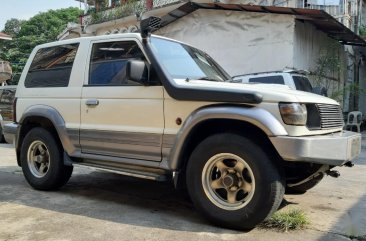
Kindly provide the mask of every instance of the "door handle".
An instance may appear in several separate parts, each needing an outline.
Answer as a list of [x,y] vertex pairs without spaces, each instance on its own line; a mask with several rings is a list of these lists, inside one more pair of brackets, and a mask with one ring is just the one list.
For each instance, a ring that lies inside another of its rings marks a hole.
[[86,100],[85,104],[88,106],[97,106],[99,104],[99,100],[95,99],[90,99]]

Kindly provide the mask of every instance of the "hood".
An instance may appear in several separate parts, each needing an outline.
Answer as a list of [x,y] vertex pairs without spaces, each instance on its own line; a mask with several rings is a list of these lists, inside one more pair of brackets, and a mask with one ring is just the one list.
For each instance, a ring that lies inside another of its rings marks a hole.
[[289,102],[312,103],[319,103],[328,104],[339,105],[339,103],[332,99],[319,95],[307,92],[295,90],[290,89],[287,85],[267,84],[248,84],[238,83],[224,82],[220,82],[201,80],[191,80],[187,81],[184,79],[175,79],[176,84],[183,87],[188,87],[193,88],[196,86],[202,88],[215,88],[223,90],[224,89],[232,90],[233,89],[238,90],[242,90],[246,92],[251,92],[261,94],[263,97],[263,102]]

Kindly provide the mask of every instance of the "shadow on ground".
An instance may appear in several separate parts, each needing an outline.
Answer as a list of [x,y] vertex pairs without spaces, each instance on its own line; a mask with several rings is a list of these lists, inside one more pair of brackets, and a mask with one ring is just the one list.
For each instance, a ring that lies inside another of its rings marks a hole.
[[[351,238],[355,240],[366,240],[366,195],[364,195],[350,208],[340,217],[337,223],[332,226],[331,230],[332,232],[343,235],[343,236]],[[320,238],[319,241],[324,240],[326,235],[324,237]],[[365,210],[361,212],[360,210]]]
[[225,229],[219,229],[208,222],[197,213],[189,199],[188,195],[183,191],[178,191],[169,183],[161,183],[145,180],[132,178],[110,173],[99,172],[95,172],[73,175],[68,184],[56,192],[43,192],[32,189],[26,182],[22,174],[18,171],[9,173],[2,171],[9,168],[4,167],[0,169],[0,202],[5,202],[12,203],[64,213],[84,216],[118,223],[174,230],[197,232],[207,232],[232,234],[237,232]]

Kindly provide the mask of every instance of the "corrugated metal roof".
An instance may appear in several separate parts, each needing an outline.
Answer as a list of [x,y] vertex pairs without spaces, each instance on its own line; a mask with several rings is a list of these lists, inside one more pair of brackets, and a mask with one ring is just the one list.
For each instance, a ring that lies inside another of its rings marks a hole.
[[210,9],[223,10],[240,11],[255,12],[275,14],[283,14],[294,15],[297,20],[308,22],[315,26],[316,28],[325,33],[331,38],[336,40],[345,45],[349,45],[366,46],[366,41],[349,29],[323,10],[309,9],[266,6],[253,5],[235,4],[211,3],[202,3],[188,2],[168,13],[162,17],[162,27],[167,25],[180,18],[199,9]]

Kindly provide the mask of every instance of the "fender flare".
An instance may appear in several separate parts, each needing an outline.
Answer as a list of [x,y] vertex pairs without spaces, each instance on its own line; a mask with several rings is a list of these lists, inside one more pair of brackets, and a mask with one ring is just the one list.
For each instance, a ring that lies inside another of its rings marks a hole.
[[177,170],[180,168],[183,161],[181,157],[184,151],[184,147],[187,139],[197,125],[207,120],[217,119],[240,120],[252,124],[260,129],[268,136],[287,136],[288,134],[282,124],[269,112],[261,108],[248,106],[228,106],[222,105],[220,106],[215,106],[200,108],[193,112],[185,121],[182,127],[176,135],[173,147],[170,152],[168,159],[168,166],[170,170]]
[[[76,152],[76,148],[75,147],[72,143],[70,138],[67,132],[64,119],[63,119],[61,114],[55,109],[52,107],[44,105],[34,105],[25,110],[19,122],[20,126],[19,131],[18,129],[18,134],[22,132],[21,131],[24,121],[28,118],[35,117],[42,117],[48,119],[53,125],[57,132],[61,142],[64,149],[68,155],[71,155]],[[17,138],[16,147],[16,149],[19,145],[19,138]]]

